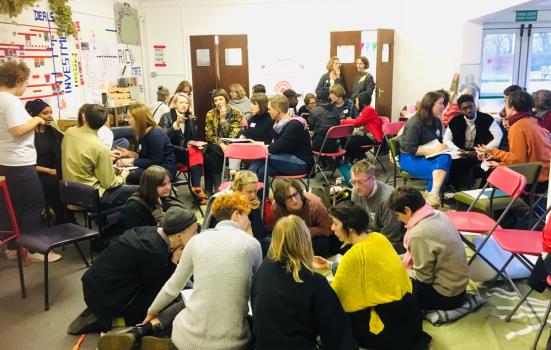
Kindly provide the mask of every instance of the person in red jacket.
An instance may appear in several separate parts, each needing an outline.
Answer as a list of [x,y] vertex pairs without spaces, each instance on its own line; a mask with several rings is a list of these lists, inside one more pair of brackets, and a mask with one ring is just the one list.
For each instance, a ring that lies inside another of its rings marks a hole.
[[347,155],[349,159],[352,163],[365,157],[365,150],[360,146],[378,143],[382,142],[383,138],[382,123],[376,111],[370,104],[372,99],[370,95],[366,93],[360,93],[355,99],[355,105],[361,112],[357,118],[353,119],[349,118],[340,120],[341,125],[353,125],[355,128],[353,134],[350,138],[346,147]]

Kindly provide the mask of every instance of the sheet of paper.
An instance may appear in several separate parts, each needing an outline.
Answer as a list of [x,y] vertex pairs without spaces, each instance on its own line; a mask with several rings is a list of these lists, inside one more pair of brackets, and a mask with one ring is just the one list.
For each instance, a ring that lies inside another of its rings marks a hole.
[[337,48],[337,58],[338,56],[341,63],[354,63],[355,59],[355,46],[353,45],[338,45]]

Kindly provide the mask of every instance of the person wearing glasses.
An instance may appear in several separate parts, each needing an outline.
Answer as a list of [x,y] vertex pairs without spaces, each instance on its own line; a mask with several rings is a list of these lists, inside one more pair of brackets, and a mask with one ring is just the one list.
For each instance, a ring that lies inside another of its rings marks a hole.
[[299,181],[286,179],[278,181],[273,192],[274,198],[272,205],[272,217],[274,222],[283,217],[293,214],[298,216],[305,221],[312,237],[312,246],[316,255],[327,257],[337,254],[341,244],[331,230],[331,220],[327,210],[320,198],[311,193],[303,191]]
[[297,113],[298,115],[306,120],[308,120],[309,115],[312,110],[318,106],[318,103],[315,94],[311,93],[306,93],[304,99],[304,105],[302,105],[299,109]]
[[394,188],[375,178],[375,166],[364,159],[354,163],[351,169],[351,182],[353,189],[351,199],[354,203],[365,209],[370,214],[370,223],[369,227],[371,231],[378,232],[386,236],[391,243],[398,254],[403,254],[405,250],[403,243],[403,238],[405,231],[404,225],[397,219],[395,212],[388,207],[387,200],[393,192]]

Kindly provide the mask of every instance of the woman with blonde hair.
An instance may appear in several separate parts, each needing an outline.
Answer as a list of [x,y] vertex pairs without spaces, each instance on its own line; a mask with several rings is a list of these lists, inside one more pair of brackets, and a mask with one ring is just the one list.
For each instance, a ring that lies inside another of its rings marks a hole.
[[346,86],[344,76],[341,71],[341,64],[339,58],[336,56],[332,56],[329,60],[326,67],[327,69],[327,73],[323,74],[320,79],[316,88],[315,92],[317,97],[323,102],[329,101],[329,96],[330,92],[329,89],[334,85],[339,83],[342,87]]
[[169,172],[171,181],[175,177],[177,169],[174,152],[169,138],[157,124],[153,119],[150,111],[148,107],[141,103],[133,103],[128,108],[128,123],[134,130],[135,135],[140,145],[140,150],[135,152],[122,148],[117,148],[120,157],[123,157],[117,163],[118,166],[123,166],[127,167],[132,166],[137,167],[127,176],[127,183],[134,184],[139,184],[142,173],[151,165],[159,165],[165,168]]
[[336,295],[329,285],[325,277],[312,271],[313,253],[309,231],[302,219],[295,215],[289,215],[279,220],[274,227],[272,240],[267,257],[261,265],[253,281],[251,293],[251,302],[253,313],[253,331],[256,337],[256,350],[273,349],[318,349],[320,345],[317,340],[319,336],[323,349],[357,349],[352,334],[349,322]]
[[236,108],[240,110],[244,117],[248,120],[251,116],[251,102],[247,96],[245,91],[242,85],[238,83],[234,83],[229,86],[229,92],[230,98],[229,105]]

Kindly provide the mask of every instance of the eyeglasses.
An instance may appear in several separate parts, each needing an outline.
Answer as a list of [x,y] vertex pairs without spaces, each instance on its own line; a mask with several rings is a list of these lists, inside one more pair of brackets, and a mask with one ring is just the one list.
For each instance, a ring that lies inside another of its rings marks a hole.
[[293,199],[298,200],[300,199],[300,193],[298,192],[294,192],[296,193],[288,195],[284,198],[287,200],[289,200]]
[[366,183],[374,178],[372,175],[371,177],[370,177],[366,179],[355,180],[351,180],[350,182],[353,186],[360,185],[364,185],[362,184]]
[[191,96],[192,92],[190,91],[182,91],[183,93],[189,96]]

